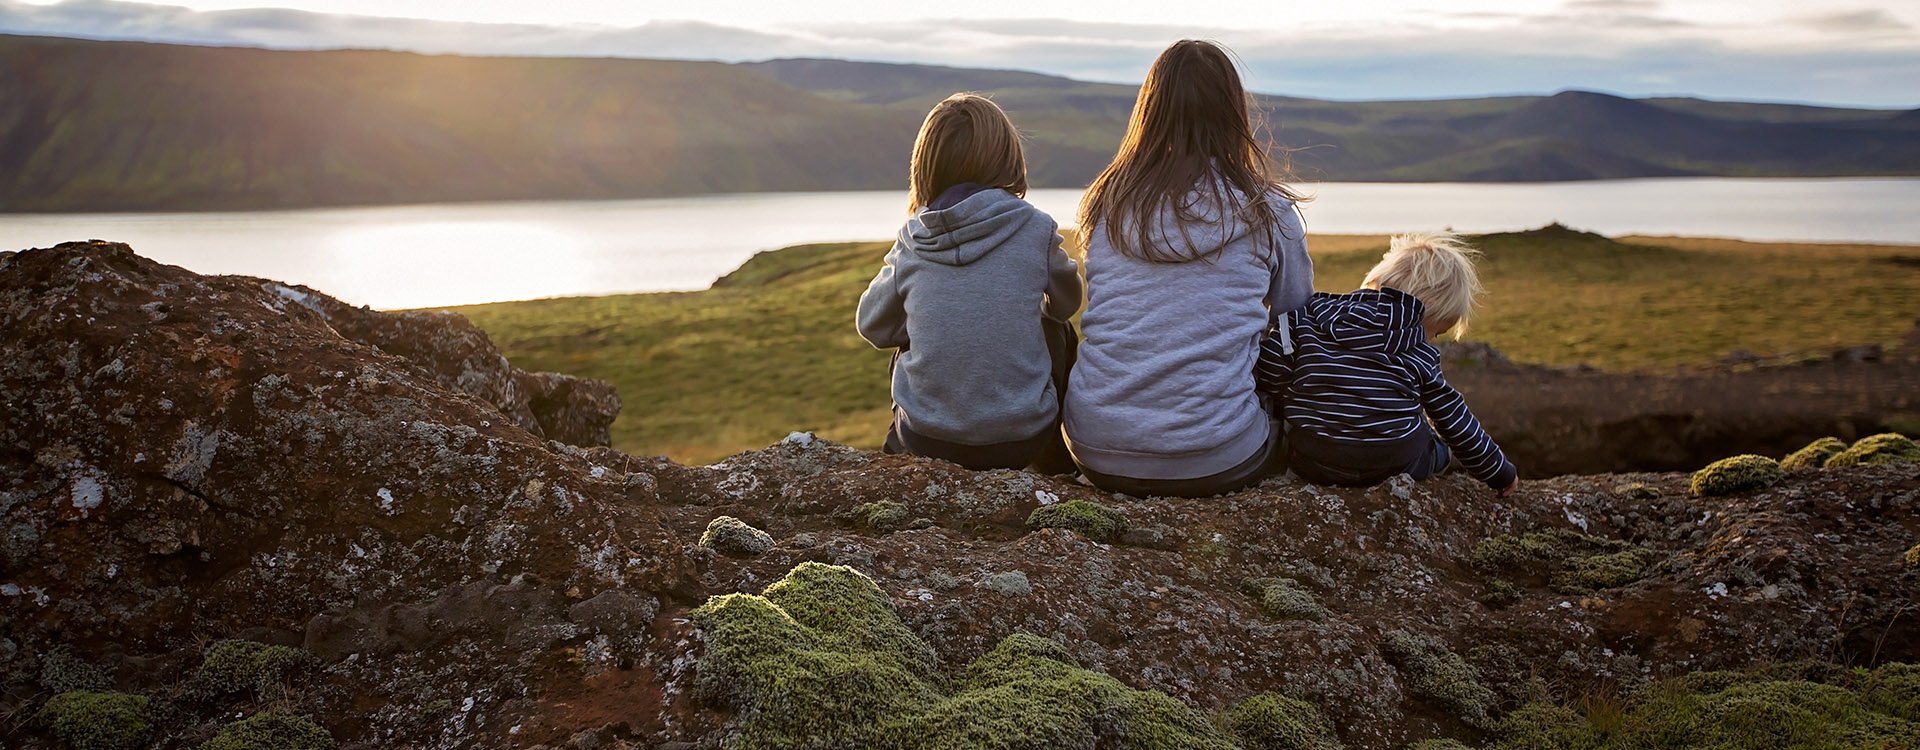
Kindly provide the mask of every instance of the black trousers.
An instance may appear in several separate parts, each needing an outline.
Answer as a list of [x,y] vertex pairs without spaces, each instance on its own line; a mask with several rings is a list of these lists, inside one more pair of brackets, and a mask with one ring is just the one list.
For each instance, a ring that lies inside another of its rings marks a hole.
[[1189,479],[1144,479],[1104,474],[1081,466],[1080,470],[1095,486],[1105,490],[1140,497],[1158,496],[1191,498],[1208,497],[1234,492],[1255,484],[1284,469],[1286,456],[1282,423],[1274,422],[1271,427],[1271,435],[1266,444],[1252,456],[1235,466],[1213,475]]
[[[895,405],[893,420],[883,446],[883,452],[891,454],[910,454],[950,461],[970,470],[1013,469],[1030,468],[1048,474],[1072,473],[1075,466],[1064,442],[1058,419],[1036,436],[1018,441],[978,446],[954,443],[914,433],[905,424],[901,410]],[[1052,362],[1052,378],[1056,392],[1063,407],[1070,372],[1077,359],[1078,336],[1071,324],[1042,318],[1042,328]],[[893,366],[890,361],[889,370],[890,380]],[[899,351],[893,357],[897,363]]]
[[1418,481],[1446,471],[1452,461],[1451,451],[1423,421],[1422,428],[1409,437],[1394,442],[1357,444],[1334,442],[1300,431],[1289,434],[1287,463],[1298,476],[1310,482],[1341,486],[1372,486],[1403,473]]

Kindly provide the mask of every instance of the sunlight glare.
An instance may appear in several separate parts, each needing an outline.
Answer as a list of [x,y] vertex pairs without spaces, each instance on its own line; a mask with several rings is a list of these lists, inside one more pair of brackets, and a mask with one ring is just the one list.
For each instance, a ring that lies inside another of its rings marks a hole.
[[344,300],[383,309],[461,304],[479,300],[516,300],[575,293],[589,283],[591,270],[586,251],[577,237],[540,224],[483,222],[416,222],[370,225],[343,229],[326,240],[320,253],[334,269],[330,276],[344,281],[346,287],[329,290]]

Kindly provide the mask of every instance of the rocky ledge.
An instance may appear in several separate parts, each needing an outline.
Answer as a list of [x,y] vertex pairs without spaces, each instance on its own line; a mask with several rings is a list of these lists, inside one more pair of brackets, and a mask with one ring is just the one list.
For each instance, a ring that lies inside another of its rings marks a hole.
[[1209,500],[1134,499],[1026,472],[971,473],[945,463],[861,452],[801,435],[711,466],[689,467],[603,447],[618,401],[603,383],[518,371],[458,316],[356,310],[313,290],[252,278],[199,276],[104,242],[0,255],[0,673],[0,731],[14,747],[1170,747],[1590,747],[1640,731],[1665,733],[1635,746],[1767,747],[1825,737],[1848,747],[1920,747],[1920,554],[1920,465],[1900,438],[1865,445],[1849,460],[1795,460],[1790,470],[1743,458],[1705,474],[1594,475],[1533,481],[1505,500],[1462,477],[1338,490],[1282,478]]

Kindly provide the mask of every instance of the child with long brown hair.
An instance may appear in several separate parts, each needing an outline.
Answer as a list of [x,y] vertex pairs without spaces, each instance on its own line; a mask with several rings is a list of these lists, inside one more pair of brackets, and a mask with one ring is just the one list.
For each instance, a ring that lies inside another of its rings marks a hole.
[[1137,495],[1210,496],[1257,483],[1278,466],[1281,433],[1256,394],[1253,374],[1262,335],[1279,316],[1304,303],[1312,291],[1312,270],[1296,193],[1283,184],[1250,113],[1250,100],[1229,52],[1212,42],[1187,40],[1172,45],[1155,60],[1138,94],[1125,139],[1113,161],[1092,184],[1082,200],[1080,227],[1085,232],[1088,303],[1081,321],[1084,338],[1067,394],[1064,427],[1074,458],[1088,479],[1101,488]]
[[1080,307],[1083,289],[1077,266],[1064,252],[1055,221],[1023,199],[1027,189],[1026,167],[1019,133],[1004,112],[987,98],[965,93],[950,96],[930,110],[915,143],[910,170],[910,217],[860,301],[856,317],[859,333],[876,348],[898,348],[892,371],[894,418],[884,449],[948,460],[971,469],[1039,467],[1044,470],[1070,469],[1058,427],[1059,397],[1072,356],[1072,329],[1065,323]]

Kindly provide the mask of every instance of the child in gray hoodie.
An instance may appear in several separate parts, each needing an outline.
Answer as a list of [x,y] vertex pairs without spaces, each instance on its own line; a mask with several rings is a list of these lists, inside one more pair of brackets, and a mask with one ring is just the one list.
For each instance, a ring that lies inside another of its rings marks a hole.
[[912,214],[859,303],[856,319],[860,335],[877,349],[898,348],[891,374],[895,416],[884,449],[948,460],[971,469],[1038,467],[1050,471],[1071,469],[1059,431],[1060,400],[1075,341],[1068,321],[1081,305],[1083,288],[1076,263],[1065,254],[1055,221],[1023,199],[1027,188],[1026,167],[1018,133],[1001,108],[981,96],[957,93],[936,105],[925,119],[914,149],[910,180]]

